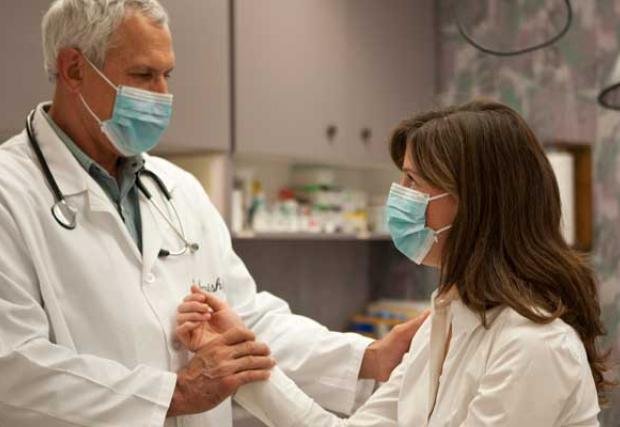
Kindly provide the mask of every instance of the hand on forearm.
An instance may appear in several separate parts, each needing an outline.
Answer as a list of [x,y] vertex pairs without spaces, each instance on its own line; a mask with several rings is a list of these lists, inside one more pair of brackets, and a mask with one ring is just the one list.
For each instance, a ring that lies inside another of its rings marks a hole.
[[176,416],[204,412],[218,405],[237,390],[241,385],[257,381],[262,381],[269,378],[270,370],[275,364],[275,360],[269,356],[270,352],[266,345],[255,341],[254,335],[250,330],[234,328],[210,340],[178,374],[176,386],[168,412],[168,416]]
[[190,362],[178,373],[177,382],[167,416],[175,416],[203,412],[217,406],[225,399],[233,394],[241,385],[268,379],[275,360],[269,356],[270,351],[266,344],[255,341],[255,334],[245,327],[242,321],[226,303],[212,294],[203,292],[200,288],[193,286],[190,293],[178,308],[176,338],[190,350],[196,353]]

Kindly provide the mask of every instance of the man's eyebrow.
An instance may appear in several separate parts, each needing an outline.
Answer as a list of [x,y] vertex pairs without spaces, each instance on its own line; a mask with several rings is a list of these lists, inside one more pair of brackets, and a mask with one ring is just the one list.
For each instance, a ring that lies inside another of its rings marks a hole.
[[[151,73],[156,73],[160,72],[159,69],[153,67],[148,65],[143,65],[140,64],[129,67],[129,72],[141,71],[141,72],[145,71]],[[169,68],[162,72],[165,74],[169,74],[174,70],[174,67]]]

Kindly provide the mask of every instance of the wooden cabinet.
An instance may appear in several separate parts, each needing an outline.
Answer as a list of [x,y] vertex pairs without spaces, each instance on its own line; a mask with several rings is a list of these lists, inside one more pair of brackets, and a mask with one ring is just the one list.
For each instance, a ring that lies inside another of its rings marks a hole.
[[240,154],[256,154],[282,156],[308,161],[318,161],[351,165],[370,165],[389,162],[386,142],[390,131],[397,123],[412,112],[429,106],[433,99],[435,82],[434,3],[430,0],[294,0],[235,0],[234,4],[235,46],[235,100],[236,152]]
[[231,3],[227,0],[188,1],[161,0],[169,13],[176,57],[176,66],[170,82],[170,89],[174,96],[174,106],[172,123],[158,148],[159,152],[170,153],[200,152],[210,150],[228,151],[230,147],[230,19],[229,11]]

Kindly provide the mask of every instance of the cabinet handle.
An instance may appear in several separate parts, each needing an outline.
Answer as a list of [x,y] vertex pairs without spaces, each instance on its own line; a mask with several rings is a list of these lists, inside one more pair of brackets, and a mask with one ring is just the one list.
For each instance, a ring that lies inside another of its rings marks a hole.
[[361,131],[360,136],[362,141],[365,146],[367,146],[370,144],[372,135],[372,130],[367,127],[363,127]]
[[326,134],[328,141],[330,145],[333,145],[338,131],[338,127],[334,124],[329,124],[326,130]]

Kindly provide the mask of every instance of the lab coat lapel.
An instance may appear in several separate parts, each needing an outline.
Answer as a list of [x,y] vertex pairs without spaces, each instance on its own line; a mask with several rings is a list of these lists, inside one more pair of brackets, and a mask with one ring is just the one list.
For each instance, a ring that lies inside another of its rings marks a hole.
[[437,297],[437,291],[433,294],[431,324],[430,350],[429,361],[429,386],[428,409],[428,418],[430,419],[436,403],[440,379],[447,349],[447,340],[449,335],[451,320],[450,305],[458,296],[457,290],[454,286],[447,294]]
[[92,215],[104,215],[114,222],[117,228],[119,234],[123,239],[130,251],[140,264],[142,261],[142,256],[133,238],[129,232],[121,217],[107,196],[96,182],[92,178],[89,184],[88,199],[88,203],[87,205]]

